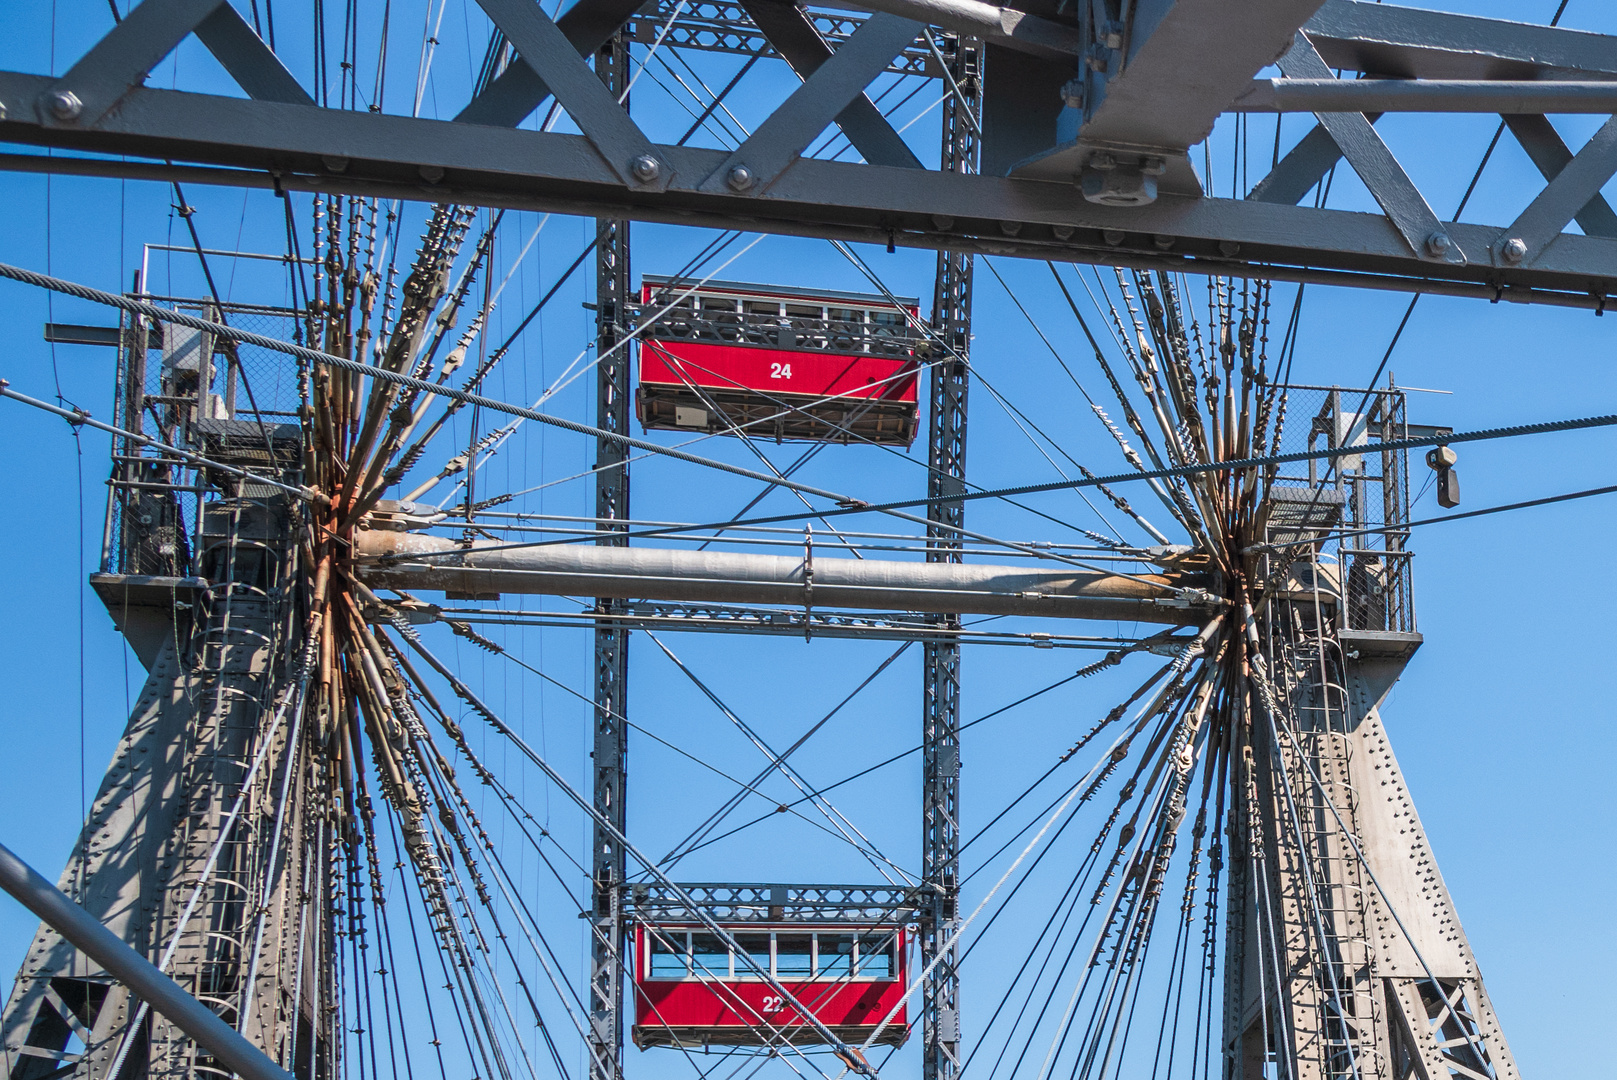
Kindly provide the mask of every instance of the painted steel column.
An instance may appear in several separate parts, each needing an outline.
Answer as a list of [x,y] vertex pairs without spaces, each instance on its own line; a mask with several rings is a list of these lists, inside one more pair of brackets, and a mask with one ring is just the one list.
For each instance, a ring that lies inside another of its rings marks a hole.
[[[594,825],[591,867],[593,880],[590,1004],[591,1080],[617,1080],[622,1075],[624,962],[620,891],[626,868],[626,852],[610,831],[598,824]],[[628,221],[597,219],[597,365],[595,426],[605,431],[628,433],[630,426],[631,374],[630,345],[625,342],[627,307],[631,294]],[[596,809],[623,835],[627,827],[624,798],[627,758],[626,696],[629,630],[620,624],[601,621],[594,634],[594,702],[593,798]],[[627,519],[629,512],[628,448],[611,440],[598,437],[596,463],[596,516],[604,521]],[[595,53],[596,71],[616,98],[628,87],[628,36],[621,30]],[[623,527],[603,523],[597,545],[624,546]],[[598,597],[598,611],[621,610],[622,601]]]
[[[922,857],[922,883],[935,889],[931,918],[921,926],[921,962],[925,969],[938,955],[958,920],[960,645],[932,643],[924,650]],[[939,251],[932,324],[951,354],[930,371],[928,498],[963,493],[964,487],[973,256]],[[943,112],[941,166],[952,173],[977,172],[982,50],[977,39],[950,37],[940,43],[961,96],[946,99]],[[960,1064],[959,979],[955,949],[950,948],[922,988],[923,1080],[953,1080]],[[964,508],[962,501],[929,503],[928,562],[959,562]],[[958,628],[958,617],[940,617],[941,624]]]

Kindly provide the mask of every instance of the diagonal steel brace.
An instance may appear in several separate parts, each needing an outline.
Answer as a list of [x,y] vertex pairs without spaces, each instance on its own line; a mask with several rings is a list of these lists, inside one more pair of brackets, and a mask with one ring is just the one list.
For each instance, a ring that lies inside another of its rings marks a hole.
[[153,68],[194,32],[242,89],[253,99],[312,105],[314,101],[226,0],[144,0],[87,52],[71,69],[40,95],[35,105],[40,121],[47,126],[67,128],[93,127],[121,102],[130,91],[141,86]]
[[[1465,258],[1446,230],[1364,113],[1319,113],[1316,118],[1342,152],[1389,219],[1419,258],[1464,265]],[[1296,33],[1292,47],[1278,62],[1286,78],[1327,79],[1335,77],[1304,33]]]
[[622,181],[639,190],[660,192],[667,189],[673,170],[596,74],[588,67],[576,49],[535,0],[477,0],[480,6],[515,48],[520,59],[540,76],[568,115]]
[[886,13],[878,13],[865,22],[839,49],[804,81],[702,185],[703,191],[757,193],[765,190],[798,159],[813,138],[834,121],[895,58],[914,41],[921,31],[920,24]]

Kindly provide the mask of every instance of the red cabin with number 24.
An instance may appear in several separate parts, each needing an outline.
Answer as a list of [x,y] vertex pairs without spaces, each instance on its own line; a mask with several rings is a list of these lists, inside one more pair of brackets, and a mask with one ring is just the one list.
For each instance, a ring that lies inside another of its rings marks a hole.
[[876,1044],[899,1045],[907,1038],[906,977],[906,936],[904,928],[795,924],[725,927],[744,956],[736,955],[719,936],[701,926],[639,922],[634,931],[635,1020],[631,1036],[638,1047],[666,1046],[822,1044],[824,1040],[787,998],[757,973],[766,970],[807,1010],[844,1042],[859,1047],[892,1012],[892,1019],[875,1039]]
[[718,282],[696,285],[649,275],[643,281],[638,322],[642,327],[636,411],[644,428],[728,433],[768,439],[874,443],[907,447],[916,436],[918,411],[917,374],[929,345],[918,329],[918,308],[915,299]]

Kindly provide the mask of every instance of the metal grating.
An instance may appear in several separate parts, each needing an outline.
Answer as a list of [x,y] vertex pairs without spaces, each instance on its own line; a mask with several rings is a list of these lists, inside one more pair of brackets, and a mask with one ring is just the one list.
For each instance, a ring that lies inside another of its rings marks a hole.
[[[679,886],[703,913],[718,922],[854,922],[884,924],[909,921],[932,905],[930,890],[889,886],[698,883]],[[649,922],[690,920],[696,916],[689,905],[663,884],[635,884],[628,889],[628,906],[634,918]]]

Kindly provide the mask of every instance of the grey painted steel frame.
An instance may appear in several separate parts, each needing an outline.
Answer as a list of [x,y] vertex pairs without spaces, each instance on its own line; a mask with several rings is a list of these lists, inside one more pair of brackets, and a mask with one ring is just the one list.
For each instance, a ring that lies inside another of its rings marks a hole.
[[[621,888],[626,876],[626,850],[616,837],[626,835],[628,625],[602,620],[594,631],[594,695],[593,798],[595,807],[617,830],[616,836],[598,823],[593,827],[590,1007],[591,1080],[620,1080],[622,1075],[625,923],[621,903]],[[596,427],[606,432],[629,433],[632,363],[624,331],[632,298],[629,222],[619,219],[597,219],[596,244]],[[596,517],[602,521],[598,546],[626,546],[625,526],[604,523],[628,519],[630,487],[627,447],[611,438],[596,437]],[[613,100],[624,94],[629,81],[627,34],[619,31],[595,55],[596,70]],[[621,599],[597,598],[598,610],[611,613],[624,609]]]
[[[210,0],[148,0],[62,78],[0,71],[0,140],[141,157],[145,162],[5,156],[0,167],[408,198],[725,227],[933,248],[1402,289],[1600,308],[1617,289],[1617,240],[1557,232],[1556,223],[1578,214],[1612,157],[1606,139],[1569,165],[1514,227],[1440,222],[1449,243],[1440,257],[1413,245],[1387,215],[1165,193],[1148,207],[1109,207],[1085,203],[1070,182],[981,176],[883,165],[796,159],[770,183],[740,191],[707,183],[731,157],[725,151],[652,144],[627,116],[585,103],[585,136],[513,130],[548,94],[548,84],[525,59],[508,70],[452,122],[317,108],[237,16]],[[1326,63],[1438,76],[1611,75],[1617,67],[1610,37],[1332,0],[1303,28]],[[146,88],[140,84],[153,58],[194,31],[254,100]],[[586,55],[628,16],[626,0],[599,0],[537,32],[549,42],[533,62],[563,76],[578,72],[557,46],[558,36]],[[625,153],[649,147],[651,179],[623,175]],[[503,19],[513,0],[488,0]]]
[[[957,643],[927,642],[923,651],[923,718],[922,886],[934,890],[930,916],[921,922],[921,965],[925,971],[943,950],[942,960],[922,984],[922,1080],[952,1080],[960,1070],[959,978],[957,949],[950,943],[958,916],[958,898],[961,646]],[[936,498],[964,492],[973,255],[943,250],[938,253],[932,328],[953,356],[932,368],[929,384],[928,498]],[[952,37],[944,43],[953,46],[950,75],[957,90],[945,100],[942,124],[942,166],[950,174],[974,174],[978,168],[983,49],[977,39]],[[964,502],[936,502],[928,504],[927,562],[961,562]],[[941,617],[938,624],[958,631],[959,617]]]

